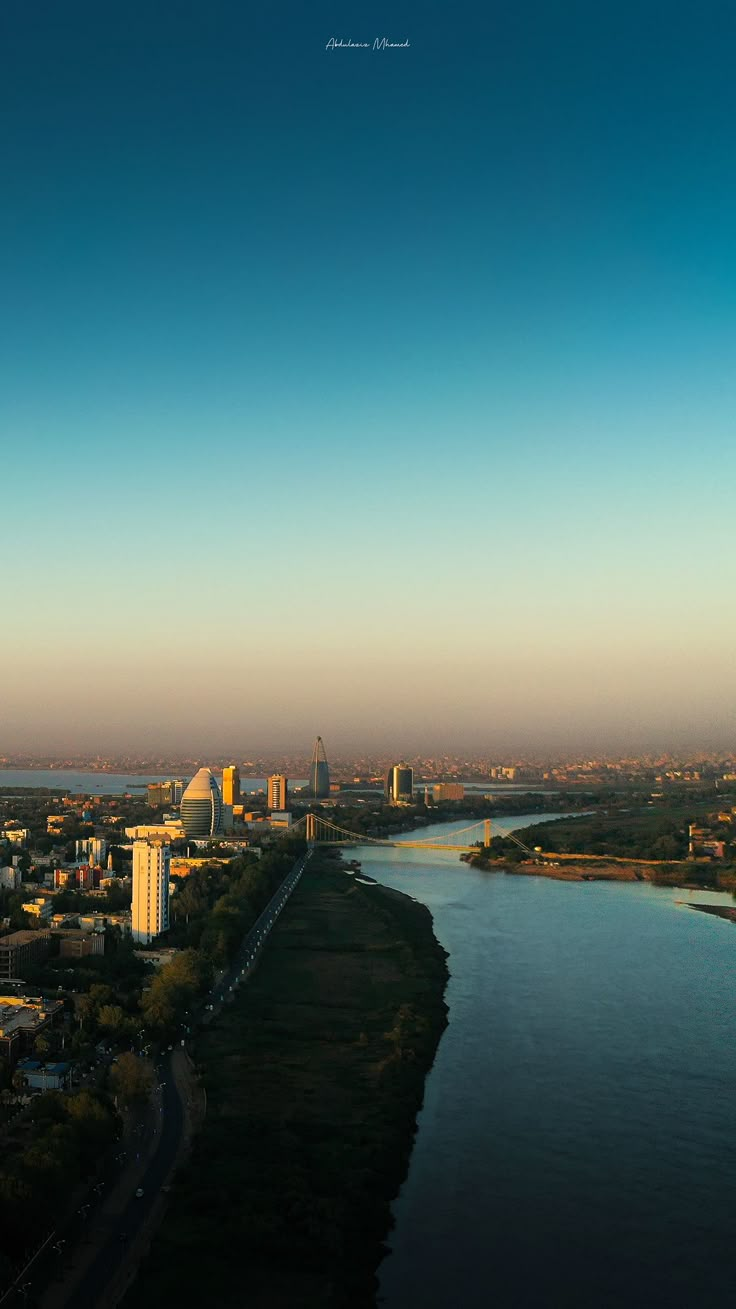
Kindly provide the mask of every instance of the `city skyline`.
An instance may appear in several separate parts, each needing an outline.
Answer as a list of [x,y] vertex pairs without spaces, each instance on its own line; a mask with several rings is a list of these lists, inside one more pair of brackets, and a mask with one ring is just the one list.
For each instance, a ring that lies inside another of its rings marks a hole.
[[[136,1],[118,15],[84,0],[42,1],[0,17],[0,103],[7,125],[6,203],[0,216],[5,312],[0,323],[0,421],[7,434],[3,608],[10,621],[3,645],[0,750],[235,750],[243,739],[280,749],[322,731],[332,750],[447,748],[592,751],[732,747],[736,737],[732,690],[736,626],[727,602],[732,566],[734,259],[730,221],[736,190],[730,127],[736,102],[731,66],[736,16],[707,5],[699,17],[626,1],[558,12],[533,0],[511,11],[460,4],[451,21],[438,3],[379,4],[368,19],[331,4],[307,11],[288,0],[278,22],[225,0],[208,9]],[[365,23],[410,47],[382,52],[326,48],[330,37],[359,40]]]

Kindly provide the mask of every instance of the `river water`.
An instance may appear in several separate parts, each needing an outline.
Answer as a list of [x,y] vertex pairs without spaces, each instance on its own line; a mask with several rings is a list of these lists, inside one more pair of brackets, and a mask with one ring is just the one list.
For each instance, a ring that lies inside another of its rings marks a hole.
[[[32,769],[8,769],[0,769],[0,788],[42,788],[68,790],[73,794],[94,795],[143,795],[148,783],[164,781],[181,775],[172,773],[161,775],[124,774],[66,768]],[[241,791],[246,794],[265,790],[266,779],[241,776]],[[289,784],[294,787],[305,786],[308,779],[293,779]],[[185,773],[181,780],[188,782],[192,775]],[[221,785],[222,774],[216,771],[215,775]]]
[[[364,873],[429,905],[437,937],[449,952],[449,1023],[430,1074],[408,1177],[394,1208],[396,1225],[380,1275],[379,1303],[389,1309],[455,1309],[638,1306],[684,1309],[735,1304],[733,1262],[736,1251],[736,1020],[733,997],[736,927],[687,906],[699,902],[734,904],[730,896],[637,884],[565,883],[543,878],[483,873],[468,867],[451,854],[359,848]],[[446,824],[416,834],[448,833]]]

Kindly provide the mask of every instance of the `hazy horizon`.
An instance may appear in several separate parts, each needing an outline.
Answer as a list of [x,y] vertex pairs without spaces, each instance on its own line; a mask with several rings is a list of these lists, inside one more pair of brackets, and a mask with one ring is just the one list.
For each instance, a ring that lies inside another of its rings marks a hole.
[[[41,1],[0,14],[0,105],[6,125],[5,203],[0,214],[4,312],[0,321],[0,421],[6,434],[0,750],[225,750],[252,739],[306,750],[319,730],[334,753],[349,749],[618,752],[735,747],[732,493],[736,445],[733,70],[736,13],[674,13],[646,0],[553,9],[537,0],[506,8],[460,3],[451,16],[435,0],[380,3],[367,16],[330,2],[309,9],[287,0],[278,18],[223,0],[207,7],[137,0],[116,11],[85,0]],[[367,28],[411,44],[387,53],[324,49],[331,36],[362,40]]]

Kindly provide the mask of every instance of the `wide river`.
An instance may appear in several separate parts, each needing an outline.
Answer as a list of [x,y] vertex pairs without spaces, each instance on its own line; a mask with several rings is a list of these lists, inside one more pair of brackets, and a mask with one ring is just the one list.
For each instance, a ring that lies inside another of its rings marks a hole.
[[[736,1304],[736,1020],[733,999],[736,926],[687,906],[699,902],[734,904],[731,896],[655,888],[647,884],[565,883],[549,879],[478,872],[447,853],[360,848],[356,853],[367,875],[413,896],[431,908],[437,937],[449,952],[449,1022],[429,1077],[408,1177],[394,1207],[396,1225],[380,1275],[379,1303],[389,1309],[458,1309],[637,1306],[695,1309]],[[420,830],[448,834],[449,824]]]

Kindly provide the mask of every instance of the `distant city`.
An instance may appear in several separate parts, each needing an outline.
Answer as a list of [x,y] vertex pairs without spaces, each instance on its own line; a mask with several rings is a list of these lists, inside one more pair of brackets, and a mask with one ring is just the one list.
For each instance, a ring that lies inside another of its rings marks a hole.
[[[457,753],[403,754],[406,761],[420,779],[492,780],[502,782],[540,782],[604,784],[614,779],[635,779],[697,781],[708,778],[736,779],[736,753],[694,750],[620,755],[601,753],[594,756],[549,755],[527,756],[474,755]],[[143,754],[43,754],[20,751],[0,755],[0,786],[4,769],[72,770],[139,775],[175,773],[190,777],[203,765],[219,770],[233,763],[233,753],[212,752],[206,759],[199,755]],[[331,756],[331,778],[342,783],[384,782],[387,767],[392,766],[399,751],[367,754],[359,752]],[[236,761],[241,778],[262,778],[280,770],[290,777],[308,777],[315,761],[313,748],[312,753],[264,751]]]

